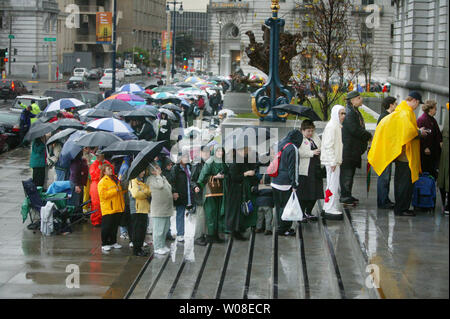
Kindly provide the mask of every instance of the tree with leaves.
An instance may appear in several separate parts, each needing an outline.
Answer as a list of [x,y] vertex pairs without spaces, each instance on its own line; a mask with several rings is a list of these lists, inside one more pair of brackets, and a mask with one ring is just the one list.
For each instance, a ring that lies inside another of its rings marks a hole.
[[[303,5],[307,8],[307,13],[304,17],[307,26],[310,31],[305,39],[301,53],[305,60],[312,59],[313,68],[301,68],[297,70],[301,81],[308,84],[309,89],[318,102],[323,114],[323,120],[327,120],[330,107],[341,97],[345,90],[346,85],[344,80],[345,76],[349,77],[353,76],[349,63],[352,57],[351,32],[349,20],[350,11],[353,6],[349,0],[312,0]],[[306,102],[312,106],[311,100]]]

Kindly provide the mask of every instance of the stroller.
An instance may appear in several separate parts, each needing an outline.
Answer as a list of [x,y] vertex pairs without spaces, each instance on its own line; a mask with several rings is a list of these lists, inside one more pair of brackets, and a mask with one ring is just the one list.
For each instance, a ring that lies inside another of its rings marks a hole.
[[[53,233],[58,234],[67,232],[71,232],[71,226],[82,221],[85,221],[94,211],[83,213],[82,207],[90,203],[90,200],[85,202],[78,206],[68,205],[68,201],[70,198],[70,192],[50,194],[43,193],[43,187],[36,187],[31,178],[25,181],[22,181],[25,197],[21,211],[23,222],[25,222],[29,216],[31,223],[26,227],[33,231],[41,228],[41,208],[45,207],[49,201],[50,202],[54,203],[53,218]],[[38,218],[33,218],[33,215],[38,216]]]

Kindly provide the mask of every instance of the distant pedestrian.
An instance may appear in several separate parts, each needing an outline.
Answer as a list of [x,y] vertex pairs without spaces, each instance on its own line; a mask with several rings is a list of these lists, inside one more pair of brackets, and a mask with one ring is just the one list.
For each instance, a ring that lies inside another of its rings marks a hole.
[[367,151],[368,143],[372,137],[371,133],[365,129],[365,123],[363,117],[358,108],[362,105],[363,101],[359,93],[360,92],[352,91],[347,96],[346,116],[342,125],[343,159],[340,175],[340,179],[341,197],[340,202],[346,205],[354,205],[360,202],[358,199],[352,196],[352,192],[354,177],[357,168],[361,168],[361,156]]
[[36,79],[37,69],[35,63],[32,67],[32,78],[33,80]]
[[165,177],[161,175],[161,169],[154,161],[150,166],[150,170],[149,183],[152,196],[150,211],[150,215],[152,219],[153,231],[153,244],[155,253],[161,255],[167,254],[171,250],[165,245],[166,241],[166,237],[169,231],[170,225],[170,218],[173,214],[174,209],[173,204],[172,191],[172,187]]
[[394,213],[398,216],[415,216],[414,212],[410,210],[413,192],[413,184],[418,180],[420,171],[420,137],[428,135],[424,127],[418,128],[416,118],[414,111],[421,104],[423,104],[421,95],[417,92],[410,92],[408,97],[397,106],[394,112],[381,121],[377,127],[375,133],[371,148],[368,154],[368,160],[375,172],[379,175],[384,171],[389,164],[395,161],[394,192],[395,200]]
[[426,100],[422,107],[423,113],[417,120],[417,127],[423,127],[428,130],[427,136],[421,138],[420,142],[421,156],[420,155],[421,161],[422,172],[428,172],[437,180],[438,174],[439,162],[441,154],[441,148],[440,144],[442,143],[443,139],[438,123],[434,117],[437,112],[437,102],[433,100]]
[[[377,204],[378,208],[383,209],[391,209],[394,207],[394,203],[389,199],[390,185],[391,176],[392,170],[392,163],[390,163],[383,172],[378,178],[377,183]],[[382,103],[382,112],[378,120],[377,127],[381,120],[394,111],[397,105],[396,98],[388,96],[384,99]]]
[[125,208],[122,188],[117,178],[114,174],[112,166],[109,164],[103,164],[101,167],[101,178],[98,184],[98,192],[102,215],[101,233],[102,243],[102,251],[108,251],[112,248],[119,249],[123,247],[117,243],[117,233],[120,222],[121,216]]
[[343,148],[342,137],[342,123],[346,116],[346,109],[341,105],[336,105],[332,108],[330,121],[327,124],[322,135],[321,153],[320,156],[321,164],[325,166],[327,177],[327,182],[323,209],[324,211],[324,217],[327,219],[342,219],[342,213],[339,206],[340,192],[339,187],[340,173],[341,169]]
[[159,142],[160,141],[164,141],[164,146],[168,149],[170,149],[170,145],[171,127],[168,117],[166,113],[162,113],[160,114],[161,118],[157,121],[157,130],[156,134],[157,134],[156,140]]

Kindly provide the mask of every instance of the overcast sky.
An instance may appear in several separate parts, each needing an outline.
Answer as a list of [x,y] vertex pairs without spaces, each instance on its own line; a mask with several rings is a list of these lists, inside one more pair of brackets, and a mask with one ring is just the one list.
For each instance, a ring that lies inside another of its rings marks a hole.
[[182,0],[183,5],[183,9],[186,11],[199,11],[206,12],[206,7],[209,2],[209,0]]

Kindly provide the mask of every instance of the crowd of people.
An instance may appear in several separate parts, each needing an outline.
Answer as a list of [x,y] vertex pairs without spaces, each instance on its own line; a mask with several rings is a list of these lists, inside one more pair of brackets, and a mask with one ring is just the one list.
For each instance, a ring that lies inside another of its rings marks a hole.
[[[356,206],[360,201],[351,194],[356,170],[361,167],[361,159],[371,143],[368,159],[378,176],[378,208],[394,209],[395,215],[414,216],[410,209],[413,183],[417,180],[420,172],[427,171],[437,179],[447,215],[448,212],[448,117],[446,113],[443,135],[433,117],[436,112],[436,102],[430,101],[422,102],[420,94],[412,91],[397,107],[396,98],[388,97],[383,100],[384,111],[380,118],[374,136],[366,130],[364,120],[358,108],[364,103],[358,91],[347,93],[347,106],[335,105],[331,111],[331,116],[320,139],[311,120],[303,120],[300,129],[291,130],[276,146],[276,151],[281,152],[276,178],[262,173],[260,164],[251,162],[253,149],[249,146],[227,150],[219,144],[209,144],[201,146],[199,159],[194,162],[191,150],[182,150],[174,163],[169,155],[159,154],[137,178],[128,181],[126,177],[132,160],[130,156],[108,157],[98,148],[85,147],[72,161],[69,168],[57,166],[61,145],[55,143],[47,150],[45,137],[35,139],[32,143],[30,166],[33,170],[33,180],[37,186],[43,186],[47,177],[46,167],[54,167],[56,172],[53,181],[70,180],[73,192],[72,201],[75,206],[90,199],[91,222],[94,227],[101,227],[102,252],[122,248],[116,238],[128,239],[135,256],[146,256],[146,233],[152,233],[154,252],[161,255],[168,254],[167,240],[184,241],[186,216],[195,216],[195,244],[224,243],[226,233],[238,240],[247,240],[246,231],[253,226],[259,234],[271,235],[275,230],[279,236],[295,236],[293,222],[282,220],[281,216],[292,193],[296,192],[304,217],[303,222],[317,221],[313,208],[318,200],[324,200],[323,217],[330,219],[342,219],[342,206]],[[163,141],[168,149],[171,145],[170,137],[173,124],[163,112],[160,119],[130,121],[138,138],[150,141]],[[396,165],[394,181],[395,204],[388,199],[392,163]],[[417,121],[413,111],[422,103],[424,113]],[[176,237],[172,237],[170,226],[172,215],[175,221]],[[210,103],[215,111],[220,102],[216,95]],[[231,153],[234,160],[230,163],[224,158]],[[201,106],[198,101],[184,110]],[[189,117],[183,119],[189,122]]]

